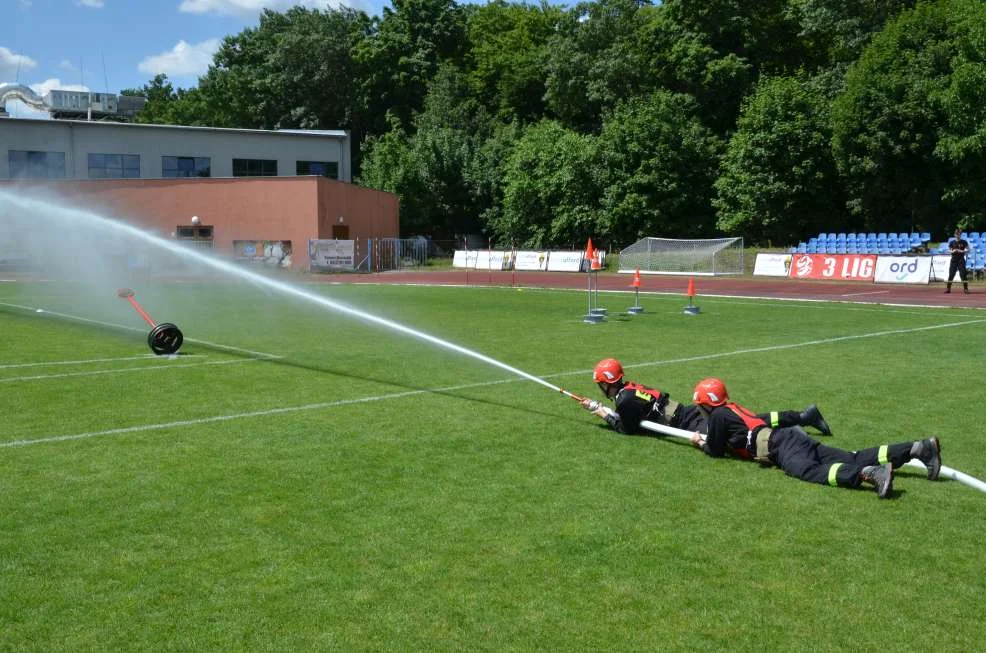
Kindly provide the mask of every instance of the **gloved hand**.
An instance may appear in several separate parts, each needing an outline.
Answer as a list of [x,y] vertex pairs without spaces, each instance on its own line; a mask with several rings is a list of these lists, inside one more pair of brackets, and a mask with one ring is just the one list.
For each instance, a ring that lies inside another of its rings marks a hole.
[[600,408],[601,404],[597,401],[589,399],[583,399],[581,404],[587,411],[594,412]]

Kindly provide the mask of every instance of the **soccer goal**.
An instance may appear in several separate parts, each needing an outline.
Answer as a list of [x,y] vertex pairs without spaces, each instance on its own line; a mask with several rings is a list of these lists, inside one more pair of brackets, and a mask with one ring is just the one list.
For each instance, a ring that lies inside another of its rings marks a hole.
[[640,240],[621,251],[619,258],[619,273],[631,273],[638,269],[643,273],[676,275],[741,275],[744,271],[744,242],[742,237],[711,239],[672,239],[648,237]]

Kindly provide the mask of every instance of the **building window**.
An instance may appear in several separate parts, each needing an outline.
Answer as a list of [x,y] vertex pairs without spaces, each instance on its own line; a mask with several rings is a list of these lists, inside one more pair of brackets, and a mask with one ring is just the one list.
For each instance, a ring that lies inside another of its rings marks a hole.
[[296,174],[299,176],[311,175],[325,177],[334,179],[338,179],[338,162],[297,161],[296,168]]
[[123,154],[90,154],[88,156],[88,178],[97,179],[108,178],[112,179],[125,178],[140,178],[140,156]]
[[18,150],[8,150],[8,157],[10,179],[57,179],[66,177],[65,152],[22,151]]
[[259,176],[277,176],[277,160],[245,159],[239,159],[235,158],[232,160],[234,177]]
[[192,157],[162,156],[162,176],[166,178],[183,177],[211,177],[211,160],[207,157]]

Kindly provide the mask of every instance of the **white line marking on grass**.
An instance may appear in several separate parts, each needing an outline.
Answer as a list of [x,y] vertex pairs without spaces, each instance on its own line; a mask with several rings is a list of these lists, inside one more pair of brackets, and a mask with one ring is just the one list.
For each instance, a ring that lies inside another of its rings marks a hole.
[[[0,364],[0,369],[8,369],[49,366],[70,365],[81,365],[93,363],[157,359],[166,358],[168,357],[160,357],[154,354],[147,354],[145,355],[124,357],[102,358],[79,360],[51,361],[44,362],[22,363]],[[195,354],[193,355],[182,355],[182,358],[204,358],[208,355]]]
[[[14,447],[84,439],[97,437],[150,431],[282,414],[330,408],[341,406],[388,400],[439,392],[449,392],[521,381],[525,379],[511,377],[507,379],[441,388],[417,390],[291,407],[285,407],[154,424],[142,425],[68,435],[48,436],[35,439],[21,439],[0,443],[0,449]],[[790,349],[853,340],[903,334],[975,324],[986,323],[986,318],[907,329],[899,329],[847,336],[843,336],[783,345],[776,345],[652,362],[624,365],[624,367],[642,367],[663,365],[770,351]],[[586,375],[592,370],[579,370],[549,374],[540,378],[546,379]]]
[[[52,315],[70,320],[123,330],[141,332],[146,331],[141,328],[100,321],[73,315],[10,303],[0,302],[0,306],[12,307],[34,313],[41,311],[40,315]],[[278,359],[282,356],[263,352],[259,352],[228,345],[220,344],[193,338],[184,338],[185,342],[190,342],[224,350],[247,354],[263,358]]]
[[51,436],[35,439],[24,439],[0,443],[0,448],[76,440],[103,436],[142,432],[187,426],[215,423],[233,420],[307,411],[402,398],[439,392],[448,392],[465,389],[514,382],[521,379],[510,378],[501,380],[435,389],[416,390],[373,396],[288,407],[276,408],[217,416],[155,424],[143,425],[69,435]]
[[270,359],[259,357],[257,358],[236,359],[221,361],[215,361],[199,363],[148,366],[89,371],[27,376],[0,378],[0,383],[4,383],[51,379],[92,376],[122,373],[167,370],[205,366],[226,365],[269,360]]

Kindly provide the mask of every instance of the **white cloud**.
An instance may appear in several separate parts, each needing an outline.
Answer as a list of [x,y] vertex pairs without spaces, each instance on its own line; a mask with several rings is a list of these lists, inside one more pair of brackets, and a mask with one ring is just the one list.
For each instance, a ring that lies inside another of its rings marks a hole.
[[76,4],[81,7],[96,8],[103,8],[104,4],[103,0],[77,0]]
[[24,55],[15,54],[6,47],[0,46],[0,81],[5,82],[14,80],[19,78],[22,73],[29,71],[35,68],[38,64],[32,59]]
[[61,69],[70,72],[77,72],[78,68],[72,62],[67,59],[63,59],[57,66]]
[[151,75],[166,74],[170,77],[197,76],[204,74],[212,62],[212,57],[219,48],[221,40],[213,38],[194,45],[181,40],[174,46],[171,51],[147,57],[138,64],[138,70],[143,73]]
[[352,2],[345,0],[182,0],[178,11],[189,13],[206,14],[233,15],[252,17],[258,15],[264,8],[282,12],[293,6],[301,6],[312,8],[324,9],[341,5],[352,6]]

